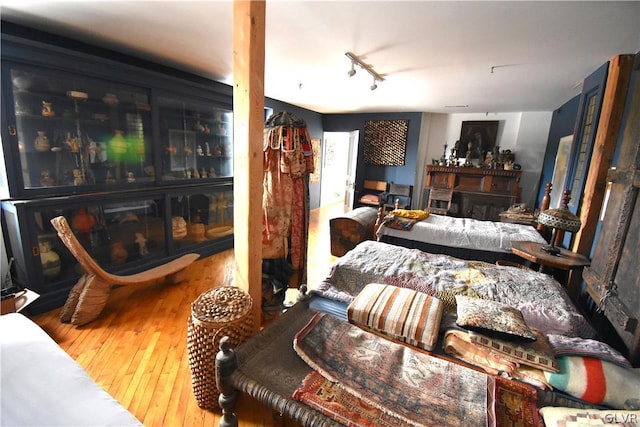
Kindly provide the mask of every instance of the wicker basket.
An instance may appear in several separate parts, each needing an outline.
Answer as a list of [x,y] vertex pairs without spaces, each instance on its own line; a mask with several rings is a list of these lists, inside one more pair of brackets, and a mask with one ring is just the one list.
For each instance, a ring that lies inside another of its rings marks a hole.
[[191,305],[191,315],[188,320],[188,327],[187,346],[193,391],[199,407],[210,410],[218,408],[218,393],[215,377],[215,359],[220,339],[224,336],[228,336],[232,345],[237,346],[247,339],[253,332],[252,299],[247,292],[239,288],[231,286],[223,286],[203,292]]

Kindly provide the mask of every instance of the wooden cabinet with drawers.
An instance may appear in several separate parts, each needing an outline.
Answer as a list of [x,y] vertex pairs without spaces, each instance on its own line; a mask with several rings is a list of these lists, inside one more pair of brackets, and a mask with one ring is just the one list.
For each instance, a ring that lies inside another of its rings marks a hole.
[[426,171],[425,190],[429,191],[433,188],[444,189],[449,189],[453,191],[453,201],[450,215],[462,217],[469,217],[477,219],[499,221],[499,214],[516,202],[519,192],[519,182],[521,175],[521,171],[517,171],[498,169],[489,169],[470,167],[453,167],[428,165]]

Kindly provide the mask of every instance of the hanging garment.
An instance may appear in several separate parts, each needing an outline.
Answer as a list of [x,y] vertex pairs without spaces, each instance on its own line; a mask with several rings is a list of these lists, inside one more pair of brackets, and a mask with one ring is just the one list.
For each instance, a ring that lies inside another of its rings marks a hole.
[[263,197],[263,259],[288,258],[294,270],[306,270],[306,261],[308,226],[309,196],[308,187],[308,175],[314,170],[313,153],[308,132],[304,121],[287,112],[281,112],[270,117],[266,124],[263,143],[264,158]]

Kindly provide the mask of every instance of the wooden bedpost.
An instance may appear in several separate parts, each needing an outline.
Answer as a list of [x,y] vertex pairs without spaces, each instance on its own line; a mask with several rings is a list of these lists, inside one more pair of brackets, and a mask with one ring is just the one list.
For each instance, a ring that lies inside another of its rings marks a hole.
[[218,398],[218,403],[222,410],[222,415],[219,421],[219,427],[238,427],[238,419],[234,412],[235,405],[237,400],[237,392],[231,383],[230,377],[237,367],[237,361],[235,353],[231,347],[228,335],[221,338],[219,345],[220,349],[215,358],[215,372],[216,384],[220,394]]
[[[552,190],[552,183],[550,182],[546,184],[545,191],[541,204],[539,212],[542,212],[549,209],[550,201],[550,194]],[[544,225],[539,224],[535,227],[539,233],[548,240],[549,239],[548,235],[548,231]]]
[[373,240],[377,240],[377,232],[382,223],[385,214],[383,205],[382,207],[381,205],[378,209],[376,221],[374,225],[373,232]]

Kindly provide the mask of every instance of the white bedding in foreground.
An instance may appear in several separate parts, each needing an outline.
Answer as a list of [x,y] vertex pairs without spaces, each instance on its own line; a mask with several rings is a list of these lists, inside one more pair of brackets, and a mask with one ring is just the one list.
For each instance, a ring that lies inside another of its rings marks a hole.
[[22,314],[13,313],[0,316],[0,356],[1,360],[0,425],[5,426],[142,426],[140,422],[111,396],[91,379],[83,369],[36,324]]
[[390,236],[437,245],[469,249],[482,250],[496,252],[511,253],[511,241],[532,241],[546,244],[546,242],[534,227],[527,225],[497,222],[430,214],[426,219],[416,222],[410,231],[400,230],[384,226],[379,227],[377,234],[378,241],[384,236]]

